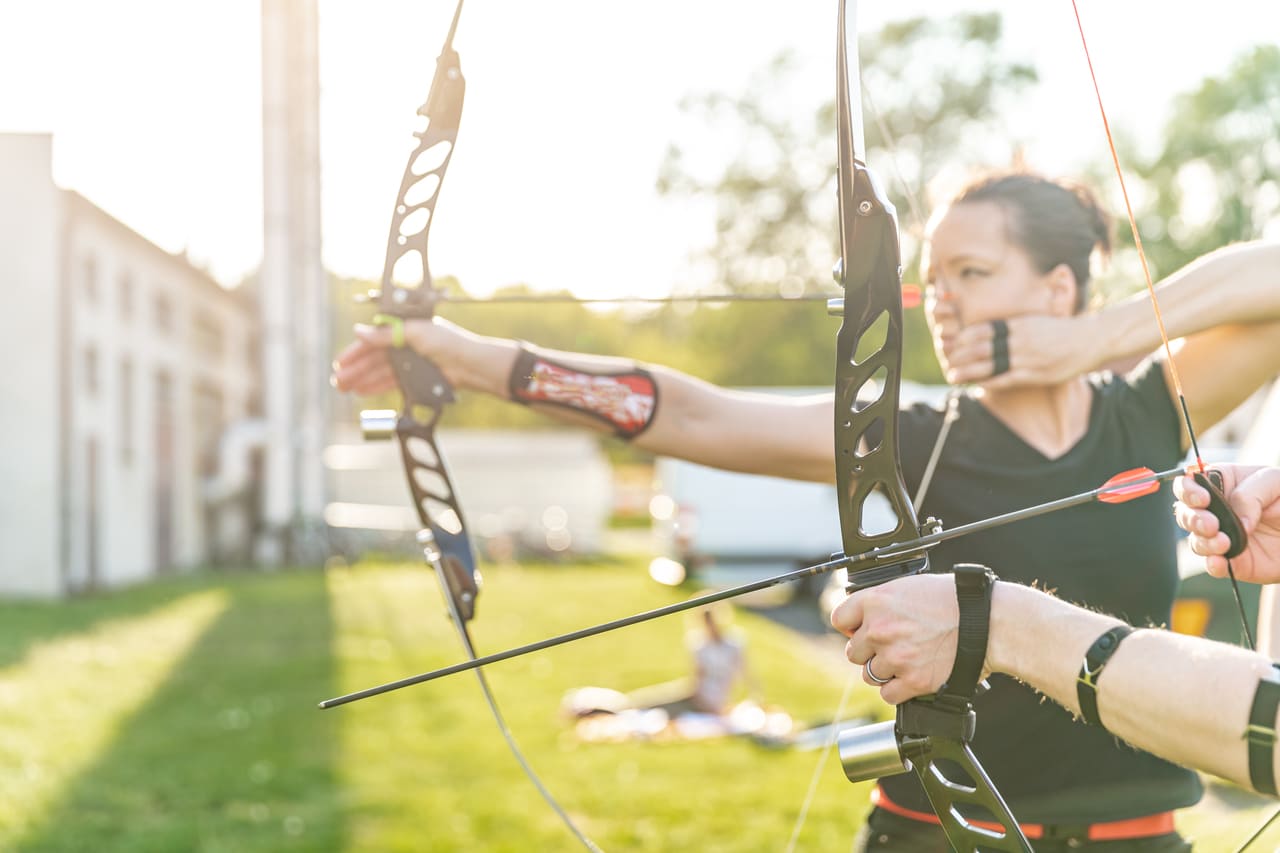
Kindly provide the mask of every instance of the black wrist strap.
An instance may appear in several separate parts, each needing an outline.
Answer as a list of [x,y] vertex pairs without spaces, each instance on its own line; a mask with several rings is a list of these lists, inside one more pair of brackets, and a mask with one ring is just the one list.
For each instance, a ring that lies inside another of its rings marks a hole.
[[1097,705],[1097,685],[1100,674],[1123,640],[1133,632],[1134,628],[1128,625],[1119,625],[1109,630],[1097,638],[1087,651],[1077,678],[1077,696],[1081,716],[1087,724],[1103,727]]
[[1276,728],[1276,718],[1280,705],[1280,664],[1273,664],[1273,669],[1268,678],[1260,679],[1251,707],[1249,724],[1244,736],[1248,743],[1248,765],[1251,785],[1255,790],[1273,796],[1277,795],[1273,755],[1277,737]]
[[939,689],[939,693],[968,699],[973,696],[985,663],[988,641],[992,590],[996,577],[987,567],[975,564],[956,564],[953,568],[959,612],[959,618],[956,657],[950,677]]

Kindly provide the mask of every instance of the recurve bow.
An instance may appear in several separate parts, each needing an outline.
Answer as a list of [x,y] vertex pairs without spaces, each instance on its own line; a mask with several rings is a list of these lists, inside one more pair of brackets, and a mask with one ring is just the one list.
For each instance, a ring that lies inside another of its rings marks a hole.
[[[455,400],[453,389],[438,366],[405,344],[403,323],[410,319],[431,319],[443,294],[435,287],[428,260],[428,240],[442,183],[455,148],[465,93],[465,81],[453,42],[464,1],[458,1],[425,102],[418,110],[426,125],[415,132],[416,144],[407,161],[392,216],[380,290],[371,296],[378,302],[375,322],[392,328],[395,344],[387,353],[403,401],[399,412],[380,410],[361,413],[361,423],[366,438],[397,437],[411,497],[421,524],[417,538],[428,564],[434,569],[468,658],[477,656],[467,623],[475,616],[480,581],[474,549],[448,468],[437,440],[437,428],[445,408]],[[475,670],[487,705],[513,756],[546,802],[585,848],[598,850],[539,779],[510,732],[482,669]]]

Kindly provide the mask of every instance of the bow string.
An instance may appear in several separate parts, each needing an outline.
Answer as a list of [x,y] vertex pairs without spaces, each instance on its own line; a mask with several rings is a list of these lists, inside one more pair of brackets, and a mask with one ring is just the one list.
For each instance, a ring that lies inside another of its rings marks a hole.
[[1121,165],[1088,43],[1077,0],[1071,0],[1074,15],[1114,170],[1121,192],[1130,229],[1143,273],[1143,280],[1150,300],[1173,386],[1195,463],[1194,480],[1212,496],[1210,508],[1232,541],[1227,557],[1227,571],[1246,643],[1251,650],[1256,644],[1248,620],[1239,586],[1230,560],[1243,551],[1247,543],[1245,532],[1221,491],[1222,482],[1220,472],[1208,470],[1202,457],[1162,313]]

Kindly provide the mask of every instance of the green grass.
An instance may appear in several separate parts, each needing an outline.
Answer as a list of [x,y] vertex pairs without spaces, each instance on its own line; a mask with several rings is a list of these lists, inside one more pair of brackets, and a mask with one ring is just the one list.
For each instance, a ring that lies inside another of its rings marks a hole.
[[[419,566],[376,565],[328,572],[204,576],[61,604],[0,603],[0,849],[20,851],[569,850],[575,845],[508,755],[470,674],[322,713],[317,700],[461,659],[462,651],[446,619],[433,577]],[[676,617],[494,666],[489,675],[509,723],[534,766],[567,809],[605,849],[756,850],[783,848],[818,755],[767,750],[742,740],[617,745],[578,743],[556,712],[563,691],[586,683],[625,689],[686,674],[685,621]],[[494,650],[676,600],[680,593],[650,583],[638,563],[490,569],[473,631],[481,651]],[[750,614],[737,615],[766,694],[802,720],[831,714],[842,687],[838,666],[816,664],[809,649],[788,632]],[[802,849],[844,848],[859,823],[866,793],[851,789],[831,761],[803,835]]]
[[[417,565],[364,564],[348,569],[189,578],[61,604],[0,603],[0,851],[288,851],[573,850],[576,845],[509,757],[469,673],[322,713],[317,700],[462,659],[431,574]],[[607,850],[783,851],[818,757],[817,753],[768,750],[744,740],[611,744],[580,744],[555,711],[565,690],[588,683],[626,690],[686,674],[685,618],[673,617],[493,666],[489,677],[513,731],[543,779],[583,828]],[[490,568],[473,630],[482,654],[674,601],[683,593],[652,584],[638,562]],[[749,639],[750,658],[769,699],[802,720],[827,718],[837,705],[846,669],[784,629],[749,612],[734,617]],[[866,786],[849,786],[833,759],[824,768],[798,850],[846,850],[867,808]],[[1210,849],[1231,849],[1256,821],[1257,805],[1193,814],[1188,825]],[[857,687],[854,710],[888,713],[865,687]]]

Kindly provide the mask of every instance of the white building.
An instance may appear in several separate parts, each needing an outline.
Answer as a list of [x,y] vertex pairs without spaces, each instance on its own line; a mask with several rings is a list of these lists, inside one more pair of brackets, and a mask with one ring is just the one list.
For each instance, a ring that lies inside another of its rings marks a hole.
[[182,257],[160,249],[75,192],[55,187],[51,174],[52,140],[48,134],[0,134],[0,280],[4,297],[0,320],[0,364],[4,364],[0,435],[0,593],[51,597],[133,581],[208,561],[213,531],[222,521],[203,497],[204,478],[216,467],[218,443],[225,429],[256,410],[259,384],[256,311],[248,295],[226,290]]
[[[614,502],[612,470],[595,434],[584,430],[442,430],[437,435],[470,535],[482,558],[503,559],[516,554],[554,555],[596,553],[605,549],[605,533]],[[397,442],[364,442],[351,424],[338,424],[331,430],[336,441],[323,452],[332,498],[324,513],[335,548],[345,551],[397,548],[418,552],[413,535],[421,526],[408,488]]]

